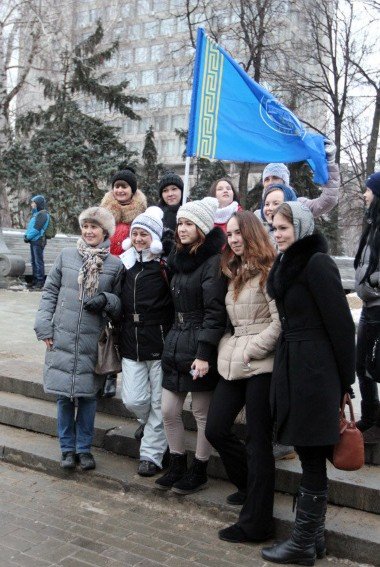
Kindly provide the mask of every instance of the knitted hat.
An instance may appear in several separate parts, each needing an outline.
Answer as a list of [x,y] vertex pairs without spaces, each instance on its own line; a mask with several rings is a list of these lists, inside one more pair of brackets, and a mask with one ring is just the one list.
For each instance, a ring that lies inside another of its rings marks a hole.
[[368,188],[374,193],[374,195],[380,198],[380,172],[376,172],[372,174],[367,178],[365,183]]
[[[152,238],[152,242],[150,246],[150,249],[153,254],[160,254],[162,251],[162,245],[161,241],[163,229],[163,225],[162,220],[163,216],[163,212],[158,206],[152,206],[147,208],[145,212],[137,216],[132,222],[130,232],[135,228],[141,228],[150,234]],[[124,250],[128,250],[131,246],[131,239],[129,238],[123,241],[122,246]]]
[[137,181],[135,173],[135,171],[132,167],[128,167],[122,170],[121,170],[114,174],[111,180],[111,184],[113,188],[114,183],[119,180],[122,180],[128,183],[131,188],[133,194],[136,192],[137,188]]
[[177,223],[180,218],[184,218],[189,220],[192,222],[206,235],[213,229],[215,220],[215,213],[218,207],[218,200],[213,197],[206,197],[200,200],[188,202],[180,207],[177,213]]
[[275,176],[283,180],[284,184],[289,187],[290,181],[290,173],[286,165],[282,163],[269,163],[265,168],[262,175],[263,182],[267,177],[271,176]]
[[291,208],[293,217],[293,223],[295,235],[295,239],[298,240],[303,238],[312,234],[314,230],[314,220],[313,215],[308,207],[304,204],[299,201],[293,201],[291,202],[287,202],[287,205]]
[[180,189],[181,193],[183,193],[184,184],[180,176],[175,173],[176,172],[171,171],[167,171],[163,176],[159,182],[158,187],[160,198],[162,197],[162,193],[164,188],[170,185],[174,185]]
[[106,232],[108,236],[112,236],[115,231],[115,220],[112,214],[104,207],[95,206],[87,209],[82,212],[79,216],[79,224],[81,228],[85,222],[90,222],[98,225]]

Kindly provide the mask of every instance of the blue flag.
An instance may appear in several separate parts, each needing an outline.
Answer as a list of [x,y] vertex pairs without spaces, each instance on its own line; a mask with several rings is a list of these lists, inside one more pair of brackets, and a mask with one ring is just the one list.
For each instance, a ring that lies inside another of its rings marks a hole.
[[321,184],[326,184],[328,177],[323,135],[308,133],[295,115],[275,99],[273,95],[256,82],[217,44],[205,35],[204,29],[198,29],[189,129],[187,147],[187,156],[195,156],[213,159],[266,163],[273,162],[294,162],[307,160],[314,172],[314,182]]

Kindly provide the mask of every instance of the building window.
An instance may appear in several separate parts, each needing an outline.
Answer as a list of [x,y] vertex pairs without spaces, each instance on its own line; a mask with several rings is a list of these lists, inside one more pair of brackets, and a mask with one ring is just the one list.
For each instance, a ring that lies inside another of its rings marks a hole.
[[141,85],[143,85],[143,86],[155,84],[155,71],[153,70],[146,70],[141,72]]
[[131,49],[121,49],[119,52],[119,66],[125,66],[131,64],[133,61],[133,50]]
[[173,35],[175,28],[176,21],[174,18],[170,18],[161,21],[161,35],[169,36]]
[[145,47],[140,47],[135,49],[135,62],[137,63],[141,63],[148,62],[149,60],[149,48]]
[[157,62],[163,60],[164,56],[163,51],[163,46],[161,45],[152,45],[151,48],[151,60]]
[[148,104],[151,109],[156,108],[161,108],[163,103],[163,98],[162,93],[158,92],[154,92],[156,93],[149,93],[147,96],[148,100]]
[[179,106],[180,102],[179,101],[179,95],[178,91],[170,91],[165,93],[164,101],[165,99],[164,106],[167,107],[174,107]]
[[192,91],[189,89],[187,89],[182,91],[182,105],[187,106],[189,106],[191,103],[191,99]]
[[138,0],[137,5],[137,13],[140,15],[146,14],[146,13],[150,12],[151,8],[150,4],[150,0]]
[[152,22],[148,22],[144,24],[144,37],[147,38],[153,38],[157,36],[159,31],[159,22],[153,21]]
[[171,118],[171,128],[172,130],[179,129],[187,127],[187,115],[183,114],[179,114],[177,115],[172,115]]

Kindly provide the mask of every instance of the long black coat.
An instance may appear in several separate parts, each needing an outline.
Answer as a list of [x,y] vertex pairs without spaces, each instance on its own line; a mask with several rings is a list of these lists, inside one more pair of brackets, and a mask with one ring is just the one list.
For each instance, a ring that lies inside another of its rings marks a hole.
[[136,262],[132,268],[126,270],[121,296],[122,304],[122,325],[120,341],[120,352],[123,357],[139,361],[160,360],[165,338],[173,322],[174,311],[170,291],[168,271],[166,267],[156,260]]
[[[218,228],[214,228],[206,237],[204,244],[194,254],[190,254],[187,248],[178,251],[174,248],[168,259],[169,268],[174,274],[171,283],[171,291],[176,314],[176,321],[166,337],[162,358],[163,378],[163,387],[175,392],[209,391],[214,389],[219,377],[217,370],[217,347],[226,327],[225,297],[227,289],[227,282],[220,272],[220,252],[225,240],[223,232]],[[196,380],[190,375],[191,365],[196,358],[209,361],[210,371],[203,377]],[[179,321],[182,313],[185,321]]]
[[342,393],[348,390],[355,378],[355,328],[335,262],[327,254],[327,241],[320,235],[316,234],[297,241],[276,259],[268,278],[267,288],[269,295],[275,299],[282,326],[282,332],[277,346],[271,388],[271,404],[277,427],[278,439],[281,443],[304,446],[333,445],[339,440],[338,419],[339,405]]

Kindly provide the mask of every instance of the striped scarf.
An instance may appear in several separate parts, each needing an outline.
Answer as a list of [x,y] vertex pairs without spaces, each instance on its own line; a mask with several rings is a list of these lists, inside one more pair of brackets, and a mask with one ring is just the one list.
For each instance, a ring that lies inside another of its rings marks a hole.
[[109,246],[102,248],[94,248],[90,246],[80,237],[77,242],[77,248],[78,252],[83,259],[83,263],[78,275],[79,293],[79,299],[82,300],[84,296],[92,297],[97,293],[99,282],[99,273],[102,272],[103,266],[103,262],[110,252]]

